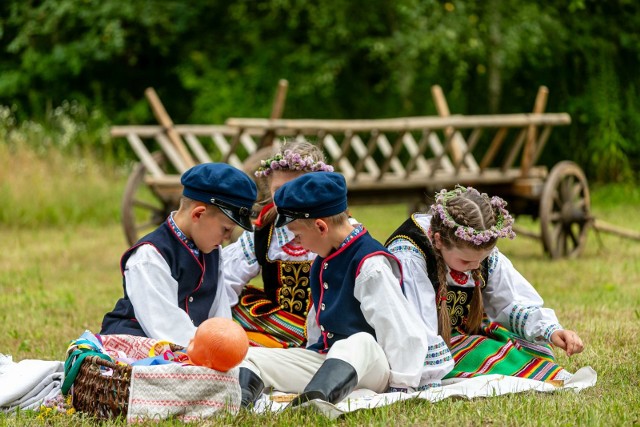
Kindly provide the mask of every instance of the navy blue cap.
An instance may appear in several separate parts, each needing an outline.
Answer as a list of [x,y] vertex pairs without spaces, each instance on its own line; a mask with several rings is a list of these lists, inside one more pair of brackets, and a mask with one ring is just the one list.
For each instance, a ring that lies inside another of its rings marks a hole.
[[275,221],[275,226],[279,227],[287,224],[297,219],[329,217],[346,211],[347,207],[347,188],[345,179],[341,174],[333,172],[311,172],[303,175],[282,185],[275,193],[274,202],[277,208],[278,215]]
[[227,216],[244,229],[251,231],[253,227],[250,217],[253,205],[257,197],[257,188],[255,183],[247,174],[236,168],[224,163],[203,163],[195,166],[184,172],[181,178],[181,182],[184,187],[183,195],[188,198],[217,206]]

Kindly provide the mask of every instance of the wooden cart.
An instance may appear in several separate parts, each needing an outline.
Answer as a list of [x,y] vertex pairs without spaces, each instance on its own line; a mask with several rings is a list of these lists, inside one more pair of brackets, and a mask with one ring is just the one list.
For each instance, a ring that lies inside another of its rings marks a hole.
[[[275,101],[271,119],[229,118],[224,125],[173,125],[162,108],[156,109],[161,126],[116,126],[110,131],[113,137],[126,137],[140,160],[129,177],[122,203],[122,220],[127,240],[131,243],[161,222],[176,207],[181,193],[180,174],[197,162],[222,161],[252,173],[261,159],[270,157],[272,144],[280,144],[284,139],[303,138],[322,146],[330,162],[347,179],[350,205],[366,204],[407,203],[409,210],[424,210],[437,190],[457,184],[469,185],[507,199],[512,213],[530,215],[540,220],[540,234],[517,230],[522,234],[541,239],[545,251],[553,258],[578,256],[584,248],[588,230],[592,224],[589,188],[584,174],[578,165],[569,161],[561,161],[549,171],[537,163],[554,126],[569,125],[571,119],[567,113],[543,113],[547,94],[546,88],[540,88],[533,113],[471,116],[450,115],[442,91],[436,85],[432,92],[440,116],[366,120],[290,120],[278,118],[282,110]],[[283,99],[280,90],[276,99]]]

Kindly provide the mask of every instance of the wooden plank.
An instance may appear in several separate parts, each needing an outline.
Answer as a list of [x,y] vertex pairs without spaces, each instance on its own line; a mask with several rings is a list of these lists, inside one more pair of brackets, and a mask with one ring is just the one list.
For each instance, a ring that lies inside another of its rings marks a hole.
[[209,155],[203,147],[197,137],[190,133],[185,133],[184,137],[191,150],[195,155],[197,160],[201,163],[208,163],[212,161]]
[[[454,164],[456,174],[459,172],[462,165],[466,158],[469,157],[473,158],[472,152],[478,142],[483,130],[482,128],[475,128],[470,135],[468,145],[465,149],[461,158],[460,161]],[[474,167],[467,166],[470,170],[479,172],[479,166],[475,163],[475,159],[473,159]]]
[[[347,180],[348,187],[350,191],[364,191],[375,190],[385,193],[392,193],[395,189],[410,188],[442,188],[451,186],[461,182],[466,185],[501,184],[510,184],[520,176],[520,170],[513,168],[503,172],[498,169],[488,169],[481,177],[476,173],[465,170],[462,170],[459,175],[455,176],[448,172],[440,170],[436,172],[433,176],[422,173],[414,172],[407,178],[389,174],[385,175],[383,182],[385,186],[381,186],[377,178],[369,175],[360,175],[356,181],[351,180]],[[535,167],[531,169],[530,180],[537,177],[541,179],[546,176],[547,172],[546,168],[540,167]]]
[[640,232],[633,230],[622,228],[617,226],[595,218],[593,225],[594,228],[599,231],[610,233],[623,237],[635,240],[640,240]]
[[181,173],[185,172],[189,168],[182,157],[177,151],[176,149],[168,138],[165,133],[158,133],[155,138],[158,142],[166,156],[173,166]]
[[552,126],[545,126],[543,130],[537,143],[536,151],[532,159],[532,163],[534,166],[537,162],[548,139],[552,130]]
[[397,157],[403,145],[404,131],[396,139],[392,148],[384,133],[380,138],[381,142],[379,146],[385,158],[378,176],[378,180],[381,180],[384,174],[388,172],[394,162],[397,166],[393,168],[395,173],[403,176],[405,171]]
[[[288,81],[282,78],[278,83],[271,110],[270,119],[278,119],[282,117],[288,88]],[[267,130],[260,139],[259,144],[259,148],[260,148],[272,145],[275,134],[275,130]]]
[[503,163],[501,169],[503,172],[512,167],[513,164],[517,155],[520,151],[524,143],[527,132],[527,128],[523,128],[519,132],[514,144],[511,148],[508,155]]
[[[331,134],[326,134],[322,140],[321,143],[327,150],[330,156],[335,159],[340,157],[340,148],[337,142]],[[345,158],[341,158],[336,165],[344,176],[347,181],[353,180],[355,175],[355,171],[352,166],[350,162]]]
[[485,155],[481,161],[480,166],[480,173],[482,173],[492,162],[503,143],[507,134],[508,129],[502,126],[496,133]]
[[181,137],[173,127],[173,122],[163,105],[154,89],[150,87],[145,90],[145,94],[151,106],[154,115],[163,128],[170,142],[174,147],[176,152],[181,158],[181,163],[185,165],[189,168],[196,164],[195,162],[183,143]]
[[450,133],[446,138],[444,146],[440,149],[440,153],[435,156],[434,163],[434,167],[432,171],[432,176],[434,175],[441,165],[445,164],[445,160],[451,167],[451,171],[456,172],[450,160],[445,154],[450,151],[450,148],[455,135],[455,133]]
[[350,131],[346,131],[342,142],[340,145],[340,152],[339,156],[333,158],[338,162],[348,159],[349,154],[351,150],[352,139],[354,135],[354,133]]
[[430,167],[424,156],[424,154],[428,145],[430,130],[424,128],[421,133],[421,138],[419,143],[416,142],[411,133],[406,132],[403,137],[403,142],[411,157],[405,168],[405,177],[416,167],[419,171],[427,173],[430,169]]
[[359,158],[354,167],[355,176],[353,177],[353,181],[358,180],[366,166],[367,171],[373,176],[377,176],[379,173],[379,169],[375,161],[371,156],[375,151],[376,145],[376,141],[380,133],[375,128],[371,132],[371,136],[366,146],[357,134],[352,139],[352,147]]
[[164,173],[142,141],[136,133],[131,133],[127,135],[127,139],[130,145],[140,160],[144,165],[147,170],[152,176],[156,177],[160,177],[164,176]]
[[[403,138],[399,134],[395,144],[399,142],[400,145],[396,148],[391,145],[385,134],[381,134],[381,138],[380,139],[381,143],[380,147],[381,151],[383,147],[389,147],[384,149],[388,150],[391,156],[391,168],[395,174],[400,176],[404,175],[404,167],[398,156],[403,147]],[[404,134],[405,132],[400,133]]]
[[230,118],[226,120],[226,125],[250,129],[274,129],[278,133],[283,130],[298,129],[302,130],[306,133],[323,130],[330,133],[350,131],[357,132],[366,132],[376,129],[380,132],[412,130],[418,130],[423,128],[438,129],[444,129],[448,127],[462,128],[489,127],[516,127],[549,125],[554,126],[571,124],[571,119],[567,113],[557,113],[535,114],[521,113],[519,114],[485,115],[468,116],[454,115],[447,117],[410,117],[390,119],[348,120],[294,119],[279,119],[275,120],[255,118]]
[[454,169],[452,164],[449,158],[444,156],[445,152],[443,147],[439,139],[436,134],[432,132],[428,138],[429,145],[431,150],[434,154],[434,162],[431,168],[431,177],[435,174],[439,168],[449,173],[453,173]]
[[[536,147],[536,137],[537,129],[535,125],[528,125],[527,140],[523,151],[521,163],[521,173],[523,177],[526,177],[529,169],[532,165],[533,159],[537,150]],[[548,88],[545,86],[540,86],[534,104],[533,113],[540,114],[545,111],[548,95]]]
[[[432,96],[437,110],[440,117],[450,117],[450,112],[449,107],[441,87],[438,85],[433,85],[431,88]],[[451,146],[451,155],[453,163],[457,164],[463,160],[463,152],[466,147],[466,143],[456,138]],[[455,129],[451,127],[447,127],[444,131],[445,137],[451,136],[455,132]]]
[[158,133],[163,132],[163,127],[155,125],[151,126],[143,125],[138,126],[137,125],[133,126],[112,126],[110,129],[110,136],[115,137],[126,137],[131,134],[135,134],[142,138],[152,138]]

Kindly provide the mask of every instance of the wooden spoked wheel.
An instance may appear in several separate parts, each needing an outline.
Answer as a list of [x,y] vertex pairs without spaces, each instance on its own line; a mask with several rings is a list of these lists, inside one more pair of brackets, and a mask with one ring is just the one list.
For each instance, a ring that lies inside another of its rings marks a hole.
[[590,211],[590,195],[586,177],[578,165],[570,161],[563,161],[553,167],[543,187],[539,209],[539,215],[541,226],[541,233],[544,249],[553,259],[565,257],[571,258],[576,257],[582,252],[586,243],[588,230],[592,222]]
[[[152,231],[165,220],[172,210],[177,209],[177,202],[170,202],[163,198],[145,183],[145,177],[148,171],[142,162],[135,165],[129,177],[126,185],[121,207],[123,229],[128,243],[132,246],[140,238]],[[165,162],[164,156],[158,152],[152,155],[161,168]]]

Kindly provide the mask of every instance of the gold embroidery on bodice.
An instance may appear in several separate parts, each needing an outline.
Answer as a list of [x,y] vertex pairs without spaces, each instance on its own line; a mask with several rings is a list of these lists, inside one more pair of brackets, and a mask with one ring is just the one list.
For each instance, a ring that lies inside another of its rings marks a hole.
[[465,303],[467,303],[467,296],[466,292],[449,290],[446,297],[447,301],[447,308],[450,313],[451,325],[454,326],[458,325],[460,323],[464,323],[463,320],[466,317],[469,310],[469,305]]
[[309,274],[312,261],[305,261],[303,262],[280,262],[280,279],[281,286],[278,292],[278,301],[282,309],[295,313],[303,312],[306,315],[308,311],[310,301]]

